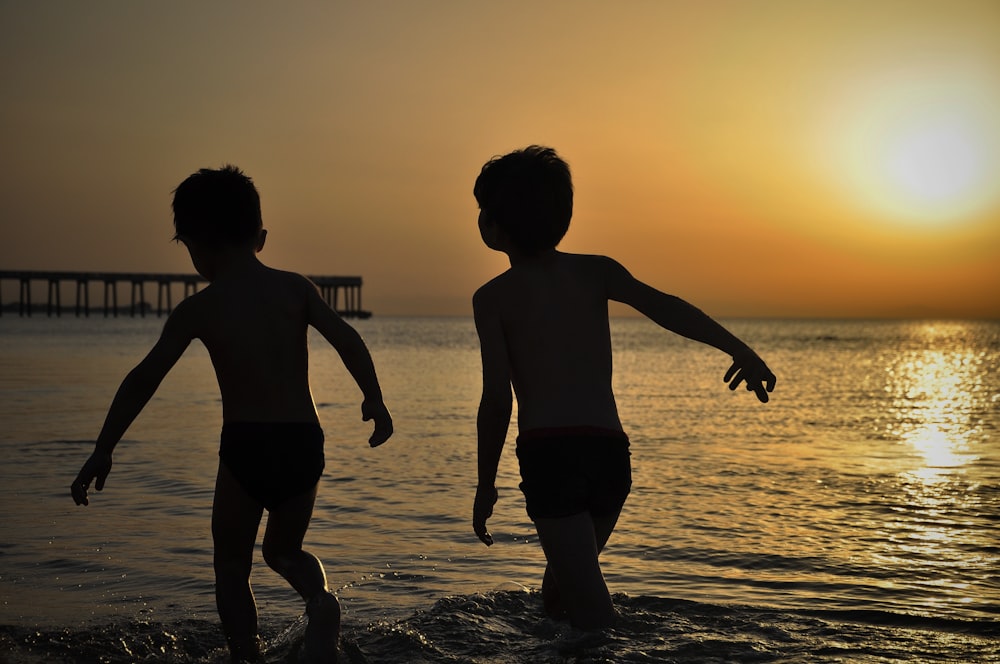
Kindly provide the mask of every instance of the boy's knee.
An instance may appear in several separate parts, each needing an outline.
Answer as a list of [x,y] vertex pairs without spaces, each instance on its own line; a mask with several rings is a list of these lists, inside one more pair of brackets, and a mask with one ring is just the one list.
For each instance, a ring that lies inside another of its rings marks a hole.
[[269,545],[266,541],[262,547],[262,552],[264,560],[268,567],[280,574],[290,568],[301,553],[301,549],[293,550],[289,550],[285,548]]

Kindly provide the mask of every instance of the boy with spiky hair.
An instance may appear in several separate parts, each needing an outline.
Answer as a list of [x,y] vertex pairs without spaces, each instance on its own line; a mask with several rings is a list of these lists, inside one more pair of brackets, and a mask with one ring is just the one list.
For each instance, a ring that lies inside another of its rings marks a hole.
[[340,622],[339,602],[329,590],[322,563],[302,548],[324,466],[324,439],[309,386],[307,336],[309,326],[315,327],[337,351],[363,394],[362,419],[375,421],[369,444],[374,447],[386,441],[394,431],[369,352],[359,334],[330,308],[307,277],[266,267],[256,258],[265,241],[258,193],[251,179],[234,166],[202,170],[185,179],[173,194],[175,238],[186,246],[196,269],[211,285],[181,302],[166,321],[162,334],[147,356],[126,376],[112,403],[94,450],[70,488],[76,504],[89,504],[87,491],[92,480],[100,492],[110,471],[114,447],[192,340],[199,338],[209,351],[222,395],[223,424],[212,516],[217,607],[233,662],[262,662],[255,600],[249,582],[254,546],[263,511],[269,511],[262,547],[264,560],[304,598],[309,620],[303,644],[308,662],[336,662]]
[[487,247],[507,254],[512,267],[480,288],[473,297],[475,321],[480,341],[483,370],[483,391],[478,413],[478,482],[473,513],[474,532],[488,546],[494,542],[485,525],[497,499],[495,478],[513,407],[512,386],[518,402],[517,454],[528,516],[534,522],[547,562],[542,584],[543,605],[552,618],[568,618],[573,626],[586,630],[612,626],[617,616],[597,559],[613,530],[631,486],[629,440],[622,427],[612,389],[612,353],[607,302],[614,300],[630,305],[663,328],[727,352],[734,362],[723,378],[734,391],[742,382],[764,403],[775,386],[775,376],[752,349],[703,312],[679,298],[661,292],[636,279],[616,261],[603,256],[569,254],[555,250],[571,222],[573,189],[568,165],[549,147],[531,146],[488,161],[477,178],[473,193],[480,207],[479,230]]

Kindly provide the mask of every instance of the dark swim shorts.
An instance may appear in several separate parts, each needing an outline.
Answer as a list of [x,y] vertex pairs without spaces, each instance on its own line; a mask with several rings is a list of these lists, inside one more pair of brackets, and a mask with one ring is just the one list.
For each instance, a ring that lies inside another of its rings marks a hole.
[[223,425],[219,455],[221,460],[249,496],[270,510],[293,497],[311,490],[320,479],[325,465],[324,452],[324,434],[319,424],[312,422],[227,422]]
[[520,487],[525,497],[528,515],[531,519],[564,517],[587,511],[593,516],[610,516],[619,513],[631,489],[631,471],[628,435],[620,431],[581,427],[577,428],[531,430],[518,436],[516,449],[522,481]]

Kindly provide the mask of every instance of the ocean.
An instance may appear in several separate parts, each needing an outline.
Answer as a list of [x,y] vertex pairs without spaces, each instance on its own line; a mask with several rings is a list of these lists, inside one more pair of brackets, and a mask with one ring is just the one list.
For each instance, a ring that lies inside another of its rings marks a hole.
[[[306,547],[320,558],[343,607],[343,661],[382,663],[1000,662],[1000,321],[727,320],[723,323],[757,350],[779,377],[771,403],[761,404],[747,391],[730,392],[721,379],[729,360],[722,353],[667,333],[643,319],[614,319],[615,387],[622,419],[632,442],[633,490],[601,562],[622,619],[613,630],[583,633],[544,617],[539,591],[544,559],[520,495],[512,425],[498,478],[500,497],[490,527],[497,544],[487,549],[471,532],[471,508],[476,478],[475,418],[480,386],[478,343],[469,318],[375,318],[353,321],[372,351],[397,432],[385,446],[369,449],[370,425],[360,420],[360,395],[332,349],[311,337],[313,394],[327,435],[327,465]],[[118,383],[158,336],[162,318],[3,317],[0,329],[0,663],[225,662],[226,656],[214,604],[210,514],[222,414],[214,375],[204,347],[192,345],[118,446],[108,484],[85,508],[73,505],[68,485],[88,455]],[[270,662],[294,661],[303,626],[301,600],[262,560],[258,547],[252,577]]]

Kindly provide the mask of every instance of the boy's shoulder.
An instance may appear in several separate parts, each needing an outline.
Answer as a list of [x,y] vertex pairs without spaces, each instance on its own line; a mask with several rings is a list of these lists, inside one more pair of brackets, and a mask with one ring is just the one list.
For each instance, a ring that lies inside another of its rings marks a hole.
[[217,283],[210,284],[204,291],[214,290],[218,292],[225,289],[239,289],[254,290],[258,289],[263,285],[271,287],[290,288],[315,288],[313,282],[301,273],[274,268],[260,263],[257,269],[240,277],[240,278],[227,281],[224,287]]
[[626,270],[618,261],[606,255],[592,254],[565,254],[567,270],[574,273],[577,278],[591,282],[599,282],[604,284],[619,277]]
[[497,306],[512,298],[519,298],[525,291],[537,288],[543,280],[549,279],[555,274],[560,273],[576,284],[590,284],[598,289],[619,270],[624,269],[617,261],[604,255],[557,252],[554,256],[552,262],[542,267],[536,265],[514,266],[482,285],[474,294],[473,301],[474,308],[480,308],[492,305]]
[[284,270],[265,266],[265,273],[268,278],[287,284],[293,287],[300,287],[313,288],[314,284],[309,278],[302,274],[297,272]]
[[618,262],[608,256],[593,254],[581,254],[561,252],[556,252],[551,263],[540,269],[536,266],[513,266],[484,284],[477,292],[483,291],[488,292],[501,290],[509,287],[513,287],[517,284],[530,281],[547,273],[568,271],[588,273],[597,275],[604,274],[607,270],[621,266]]
[[474,313],[478,316],[482,314],[488,310],[497,308],[505,293],[510,287],[506,285],[509,280],[510,269],[495,277],[478,288],[473,294],[472,301]]
[[308,277],[297,272],[278,269],[264,266],[263,271],[259,274],[258,279],[244,285],[248,290],[270,294],[279,301],[283,300],[286,305],[298,304],[303,305],[314,295],[318,297],[318,288]]
[[315,284],[305,276],[296,272],[286,271],[263,266],[262,270],[257,271],[252,277],[244,280],[218,281],[211,282],[207,286],[185,298],[177,308],[180,309],[182,304],[189,315],[198,316],[212,313],[225,303],[239,301],[244,293],[262,293],[267,292],[286,298],[298,299],[298,295],[305,295],[316,290]]
[[568,253],[560,252],[559,256],[563,258],[566,264],[571,267],[576,269],[593,270],[604,270],[608,265],[618,264],[613,259],[607,256],[598,254],[586,254]]
[[505,284],[511,280],[512,269],[508,269],[502,273],[492,278],[477,289],[475,293],[474,297],[481,294],[488,294],[503,289]]

